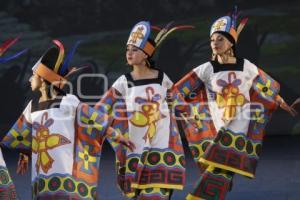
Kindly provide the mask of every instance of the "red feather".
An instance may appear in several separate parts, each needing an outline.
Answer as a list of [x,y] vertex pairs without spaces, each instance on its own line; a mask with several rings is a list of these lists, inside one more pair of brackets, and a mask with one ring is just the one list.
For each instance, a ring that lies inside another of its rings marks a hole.
[[151,26],[152,29],[158,31],[162,30],[160,27],[156,26]]
[[241,24],[246,24],[248,20],[247,16],[246,18],[243,18],[240,23]]
[[18,37],[14,39],[12,38],[11,38],[5,41],[0,47],[0,56],[2,56],[6,51],[6,50],[17,42],[21,36],[20,34],[19,36],[16,36]]
[[189,25],[183,25],[179,26],[176,26],[176,30],[188,29],[192,29],[196,27],[195,26]]

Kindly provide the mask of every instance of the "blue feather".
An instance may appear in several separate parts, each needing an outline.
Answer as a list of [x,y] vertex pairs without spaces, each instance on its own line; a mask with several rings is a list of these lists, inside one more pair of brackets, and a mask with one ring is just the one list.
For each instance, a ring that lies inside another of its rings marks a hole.
[[232,26],[235,30],[236,29],[237,23],[238,12],[237,11],[238,7],[237,9],[237,5],[235,5],[232,13]]
[[70,62],[77,48],[82,41],[83,40],[78,40],[74,45],[72,48],[72,49],[68,54],[65,59],[60,70],[60,73],[63,77],[67,72],[67,70],[69,66],[69,62]]
[[20,56],[29,50],[27,49],[25,49],[11,56],[4,57],[0,58],[0,63],[4,63],[11,60],[16,58]]

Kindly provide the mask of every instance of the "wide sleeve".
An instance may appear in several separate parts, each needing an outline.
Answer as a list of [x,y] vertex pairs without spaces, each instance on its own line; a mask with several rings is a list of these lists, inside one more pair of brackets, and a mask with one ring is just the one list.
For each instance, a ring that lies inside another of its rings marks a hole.
[[4,197],[0,199],[8,199],[6,198],[12,199],[16,199],[18,198],[17,195],[15,188],[15,186],[12,180],[8,170],[6,166],[5,161],[4,161],[1,149],[0,147],[0,172],[1,176],[0,183],[0,197]]
[[[114,129],[117,133],[122,134],[123,137],[127,138],[129,137],[128,130],[128,125],[127,110],[124,96],[126,96],[125,93],[124,85],[127,84],[123,77],[119,78],[95,106],[95,109],[99,110],[104,113],[106,113],[109,117],[109,126]],[[121,143],[114,141],[111,137],[107,137],[109,143],[115,151],[116,157],[116,163],[117,183],[119,187],[123,192],[128,190],[128,184],[125,178],[126,159],[127,153],[127,147]]]
[[127,111],[125,99],[124,97],[126,92],[125,85],[127,85],[127,81],[124,75],[123,74],[112,86],[104,95],[101,99],[95,106],[94,108],[99,111],[106,114],[109,117],[108,122],[109,122],[108,126],[112,127],[115,131],[110,130],[108,134],[108,139],[110,143],[115,151],[118,151],[118,149],[123,148],[123,145],[118,143],[112,137],[116,136],[116,139],[119,132],[121,134],[125,137],[128,137],[128,124]]
[[31,151],[32,128],[31,111],[31,106],[32,102],[29,102],[25,109],[21,115],[10,130],[8,132],[1,142],[1,145],[10,149],[15,149],[22,152],[27,153]]
[[[98,174],[100,159],[102,148],[103,143],[108,133],[113,140],[117,139],[119,133],[107,131],[112,128],[109,127],[110,124],[108,115],[97,110],[89,105],[85,103],[80,103],[77,107],[75,120],[75,147],[75,160],[73,174],[77,178],[85,180],[91,184],[97,184],[98,180]],[[85,162],[87,160],[90,162]]]
[[200,96],[203,90],[204,86],[203,78],[204,79],[205,79],[204,72],[204,66],[201,65],[191,71],[175,84],[174,84],[169,93],[169,102],[171,111],[179,120],[186,119],[183,116],[184,113],[188,113],[191,108],[190,109],[191,102],[198,101],[199,94]]
[[252,86],[252,90],[251,97],[252,101],[260,102],[264,104],[264,105],[268,110],[272,111],[277,108],[278,104],[277,99],[277,95],[279,95],[280,89],[280,84],[270,76],[262,70],[258,68],[258,74],[254,80]]
[[277,108],[279,104],[277,99],[279,94],[280,88],[280,84],[270,76],[260,69],[258,69],[258,74],[253,81],[250,93],[251,105],[251,118],[249,128],[248,136],[254,140],[258,140],[262,142],[266,125],[270,121],[272,114]]
[[208,81],[209,75],[209,70],[208,65],[204,64],[194,69],[177,82],[172,89],[173,95],[173,114],[175,114],[179,128],[183,131],[188,142],[189,148],[192,153],[194,161],[201,167],[198,161],[203,155],[207,147],[211,140],[216,137],[216,132],[209,109],[207,102],[207,96],[204,82]]
[[191,97],[195,91],[203,85],[203,81],[200,79],[195,70],[193,70],[187,74],[173,86],[172,90],[173,98],[177,100],[183,100],[186,98]]
[[120,137],[120,133],[115,130],[111,127],[110,128],[112,118],[109,117],[109,115],[103,112],[99,109],[94,109],[96,108],[90,107],[88,104],[82,103],[78,105],[77,114],[77,118],[79,126],[82,129],[81,132],[85,132],[89,135],[91,136],[95,135],[95,139],[98,138],[102,139],[107,136],[113,141],[117,141],[118,142]]

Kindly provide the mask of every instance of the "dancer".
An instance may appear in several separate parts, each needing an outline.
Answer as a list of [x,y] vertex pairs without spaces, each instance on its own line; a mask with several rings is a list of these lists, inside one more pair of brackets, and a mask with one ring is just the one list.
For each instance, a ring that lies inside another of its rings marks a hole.
[[[0,172],[1,176],[0,181],[0,199],[7,200],[14,200],[18,199],[14,183],[13,183],[7,168],[4,160],[3,157],[1,147],[0,149]],[[0,47],[0,56],[4,55],[5,52],[13,45],[19,40],[20,36],[16,37],[18,38],[9,39],[4,42]],[[27,49],[24,50],[19,52],[11,56],[1,57],[0,58],[0,63],[5,63],[9,61],[18,57],[27,51]]]
[[96,194],[97,188],[99,164],[103,140],[108,136],[116,142],[122,142],[132,150],[134,149],[133,144],[128,140],[108,126],[108,116],[103,113],[97,111],[85,104],[80,102],[76,96],[65,92],[67,87],[69,87],[67,80],[74,74],[79,72],[79,69],[69,68],[68,62],[74,51],[71,52],[64,61],[64,46],[57,40],[53,40],[53,44],[32,68],[33,74],[30,79],[31,85],[31,89],[35,92],[37,97],[31,100],[20,117],[4,138],[2,144],[8,148],[15,149],[25,153],[31,152],[32,164],[32,181],[33,199],[98,199]]
[[212,24],[210,35],[212,54],[211,60],[195,68],[178,82],[173,89],[173,94],[177,100],[174,105],[177,112],[177,116],[181,117],[187,140],[195,161],[199,165],[201,174],[193,191],[187,197],[188,200],[209,199],[220,200],[225,199],[227,191],[231,189],[232,176],[236,173],[250,178],[254,178],[256,167],[261,151],[265,127],[270,118],[273,111],[279,106],[294,116],[296,113],[294,109],[287,105],[283,99],[279,95],[279,84],[262,70],[246,59],[236,58],[236,46],[239,35],[247,21],[244,17],[238,26],[237,21],[237,13],[235,10],[231,16],[225,16],[218,19]]
[[174,189],[182,190],[185,180],[185,166],[184,155],[181,141],[174,118],[170,114],[167,101],[168,93],[173,84],[166,74],[159,69],[155,67],[152,58],[154,52],[167,35],[176,29],[191,28],[190,26],[183,26],[173,27],[171,23],[162,29],[155,27],[154,28],[160,30],[155,40],[150,39],[150,34],[151,28],[149,22],[143,21],[134,26],[127,41],[126,56],[128,65],[133,66],[132,71],[118,78],[110,89],[96,106],[97,109],[111,114],[114,119],[112,126],[119,131],[126,137],[130,138],[137,148],[132,152],[124,150],[122,146],[112,143],[117,155],[118,184],[127,197],[142,200],[163,200],[170,199],[171,194]]

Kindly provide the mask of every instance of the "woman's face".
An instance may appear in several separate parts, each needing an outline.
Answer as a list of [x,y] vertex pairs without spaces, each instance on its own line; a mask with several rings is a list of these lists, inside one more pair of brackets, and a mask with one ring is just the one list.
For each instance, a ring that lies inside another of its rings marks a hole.
[[136,47],[132,45],[128,45],[126,49],[126,56],[127,62],[128,64],[133,66],[134,65],[139,65],[144,64],[145,66],[145,61],[147,58],[147,56],[143,51]]
[[211,37],[211,43],[210,41],[211,47],[213,54],[217,55],[221,55],[223,54],[230,49],[233,45],[226,37],[219,33],[214,33]]
[[35,91],[39,89],[42,85],[42,81],[40,77],[35,73],[32,73],[34,74],[30,77],[29,82],[31,83],[31,87],[32,91]]

